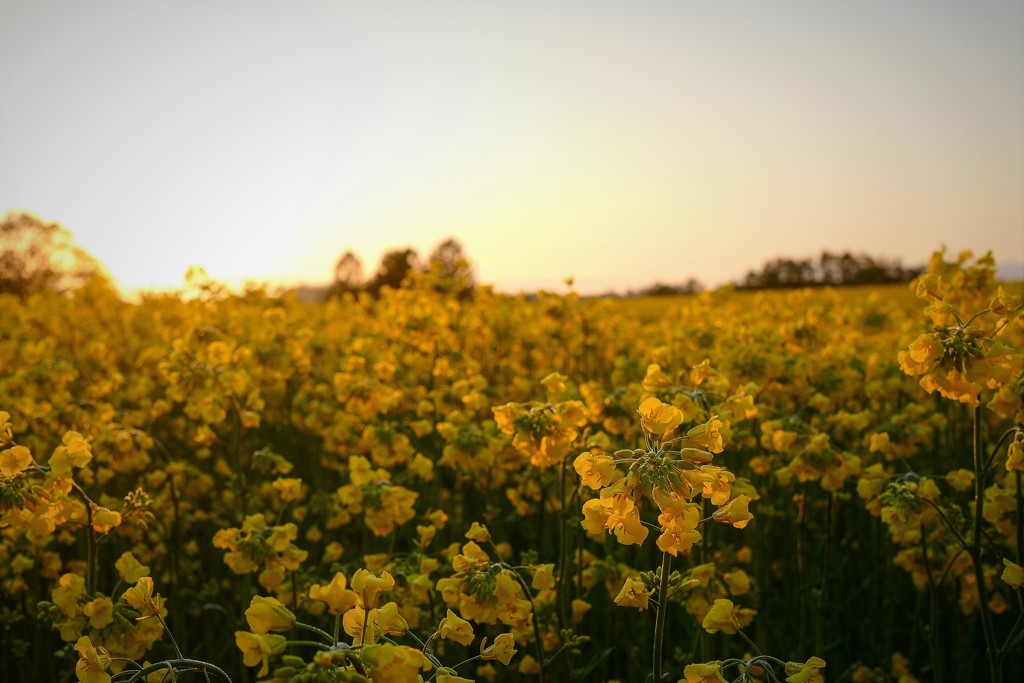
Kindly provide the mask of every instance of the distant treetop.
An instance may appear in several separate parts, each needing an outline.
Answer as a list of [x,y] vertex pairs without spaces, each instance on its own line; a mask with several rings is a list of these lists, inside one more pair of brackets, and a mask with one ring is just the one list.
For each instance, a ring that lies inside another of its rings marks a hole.
[[853,255],[849,251],[838,255],[825,250],[815,263],[811,258],[798,260],[780,257],[767,262],[760,271],[749,271],[738,287],[746,289],[764,289],[832,285],[857,285],[908,282],[923,272],[924,268],[904,268],[899,260],[877,259],[867,255]]
[[435,247],[426,263],[422,262],[416,250],[409,247],[390,250],[384,254],[375,274],[370,279],[364,279],[361,259],[351,250],[345,251],[336,264],[333,282],[328,290],[328,298],[361,291],[377,296],[384,287],[400,288],[416,275],[427,277],[437,291],[463,296],[471,292],[475,285],[473,270],[464,254],[462,246],[455,238],[448,238]]
[[49,223],[31,214],[23,212],[10,212],[0,220],[0,294],[12,294],[21,298],[46,290],[69,292],[97,279],[109,284],[110,279],[99,262],[75,242],[71,233],[57,223]]

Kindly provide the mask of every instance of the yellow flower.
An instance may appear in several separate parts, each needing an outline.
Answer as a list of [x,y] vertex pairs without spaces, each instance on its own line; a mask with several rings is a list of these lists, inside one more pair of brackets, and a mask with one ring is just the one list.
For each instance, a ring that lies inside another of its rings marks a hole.
[[421,651],[407,646],[400,646],[384,643],[384,644],[364,646],[360,651],[360,658],[368,666],[371,679],[374,683],[417,683],[422,680],[418,672],[430,669],[431,663]]
[[[601,502],[610,512],[604,524],[606,529],[612,530],[618,541],[624,545],[636,544],[641,545],[649,534],[648,528],[641,523],[639,510],[634,499],[623,493],[609,493],[606,488],[602,493]],[[586,515],[586,504],[583,511]]]
[[751,579],[741,568],[734,571],[724,573],[722,577],[729,589],[730,594],[734,596],[742,595],[750,591],[751,583]]
[[244,613],[249,626],[254,633],[263,634],[269,631],[287,631],[291,629],[296,619],[295,615],[278,600],[272,597],[254,596],[249,607]]
[[57,447],[52,454],[48,463],[52,474],[58,476],[69,474],[73,467],[83,467],[91,461],[92,457],[90,446],[83,436],[78,431],[69,431],[62,437],[62,445]]
[[1007,471],[1024,470],[1024,432],[1017,432],[1007,451],[1008,455],[1005,467]]
[[141,578],[148,575],[150,571],[149,567],[141,564],[130,551],[125,551],[115,563],[115,566],[120,576],[125,582],[130,584],[135,583]]
[[465,646],[469,645],[475,637],[470,623],[457,615],[449,608],[446,617],[442,619],[438,627],[438,632],[441,638],[453,640]]
[[390,602],[379,608],[372,609],[367,613],[362,607],[356,606],[344,614],[342,622],[345,632],[353,638],[353,646],[376,643],[382,635],[399,636],[404,635],[408,629],[408,623],[405,618],[398,613],[398,607],[396,603]]
[[296,538],[298,529],[296,525],[292,523],[288,523],[283,525],[271,527],[271,532],[267,539],[267,545],[276,552],[280,553],[285,552]]
[[459,676],[449,669],[450,670],[439,670],[438,674],[436,679],[437,683],[476,683],[473,680]]
[[83,611],[90,621],[90,625],[93,629],[100,630],[104,628],[113,621],[113,602],[109,597],[101,596],[89,602],[84,606]]
[[726,683],[726,679],[723,678],[721,671],[721,661],[716,660],[708,663],[696,663],[687,665],[684,669],[685,683]]
[[739,627],[733,613],[734,607],[734,603],[727,599],[716,599],[714,603],[702,621],[702,627],[709,633],[715,633],[719,631],[730,634],[735,634]]
[[345,631],[353,640],[353,646],[375,643],[378,639],[379,631],[376,626],[377,609],[371,609],[368,614],[362,607],[356,606],[346,612],[343,617],[342,623]]
[[13,435],[13,427],[10,414],[6,411],[0,411],[0,446],[7,445],[10,441]]
[[485,569],[490,563],[490,559],[486,552],[474,542],[470,541],[462,546],[462,552],[456,555],[452,560],[453,569],[457,572],[462,572],[472,569]]
[[121,524],[122,518],[120,513],[101,506],[96,506],[92,513],[92,527],[97,533],[106,534]]
[[269,671],[269,657],[284,652],[286,645],[286,640],[285,636],[274,634],[261,634],[238,631],[235,635],[236,645],[242,653],[244,665],[250,668],[262,663],[258,676],[265,676]]
[[85,578],[76,574],[68,573],[61,576],[58,582],[58,586],[54,588],[51,594],[53,602],[65,616],[75,616],[79,610],[79,601],[85,597],[86,591]]
[[659,391],[669,389],[672,385],[672,381],[668,375],[664,372],[659,364],[649,364],[646,370],[645,376],[641,383],[641,386],[645,392],[655,393]]
[[474,521],[465,535],[466,538],[477,543],[487,543],[491,538],[489,531],[486,526]]
[[0,474],[8,477],[12,477],[28,468],[32,464],[33,460],[32,456],[28,448],[21,446],[15,446],[0,452]]
[[397,602],[389,602],[384,605],[376,609],[376,621],[375,628],[382,634],[392,636],[402,636],[408,631],[409,625],[406,619],[399,614]]
[[701,539],[701,534],[695,530],[700,520],[700,506],[673,500],[673,504],[664,504],[663,510],[658,519],[663,528],[663,533],[657,540],[658,548],[675,556],[680,552],[685,552]]
[[80,683],[110,683],[111,677],[105,672],[110,663],[110,656],[104,648],[94,648],[89,636],[81,636],[73,649],[78,652],[80,657],[76,667],[76,675]]
[[530,566],[534,573],[531,587],[537,590],[543,590],[553,588],[555,584],[553,573],[554,563]]
[[539,381],[546,389],[550,395],[555,396],[565,393],[567,389],[567,385],[568,377],[559,373],[553,372]]
[[724,449],[724,439],[721,433],[724,423],[716,416],[711,416],[706,423],[694,427],[687,432],[686,445],[714,453],[721,453]]
[[277,478],[272,483],[272,487],[277,493],[281,501],[287,503],[296,501],[302,498],[302,478]]
[[581,478],[582,483],[592,489],[597,490],[611,483],[617,475],[613,457],[608,455],[599,449],[593,449],[577,456],[573,463],[574,468]]
[[162,618],[167,613],[163,606],[163,599],[159,594],[153,595],[154,584],[151,577],[146,576],[139,579],[135,586],[127,589],[122,597],[134,608],[139,611],[140,615],[136,620],[144,620],[158,615]]
[[824,678],[819,670],[826,667],[825,661],[817,657],[812,656],[803,664],[796,662],[786,662],[785,667],[785,671],[787,675],[786,681],[789,683],[824,683]]
[[516,428],[515,424],[515,420],[520,411],[520,405],[516,403],[510,402],[500,406],[496,406],[491,409],[498,429],[505,433],[510,435],[514,434]]
[[590,603],[581,599],[573,599],[571,604],[572,618],[572,622],[576,624],[580,623],[583,617],[592,607]]
[[1020,589],[1024,581],[1024,568],[1008,559],[1003,559],[1003,563],[1005,568],[1001,576],[1001,579],[1015,589]]
[[938,362],[942,355],[943,349],[940,341],[933,334],[921,334],[910,346],[907,350],[898,352],[898,361],[901,368],[904,373],[911,376],[921,375],[929,371],[934,364]]
[[338,572],[328,585],[313,584],[310,588],[309,593],[310,598],[326,603],[331,614],[336,616],[342,614],[356,605],[359,599],[357,593],[346,588],[347,581],[343,573]]
[[517,651],[515,647],[515,642],[511,633],[504,633],[497,636],[493,644],[486,647],[486,637],[481,643],[481,649],[480,653],[481,657],[484,661],[497,660],[507,666],[514,655]]
[[869,452],[887,454],[891,452],[891,448],[890,435],[886,432],[879,432],[871,434],[869,444]]
[[713,515],[714,520],[721,523],[730,524],[736,528],[743,529],[754,516],[748,511],[749,498],[744,493],[735,498],[726,505],[718,509]]
[[395,582],[391,574],[385,571],[378,577],[372,574],[365,569],[358,569],[352,577],[352,588],[361,595],[364,608],[373,608],[377,606],[380,594],[394,590]]
[[592,499],[585,502],[582,509],[584,516],[580,526],[590,535],[597,537],[603,537],[606,530],[606,523],[610,516],[610,512],[599,499]]
[[620,591],[614,600],[617,605],[628,607],[635,607],[642,611],[648,607],[649,601],[649,592],[644,583],[641,579],[631,577],[626,579]]
[[955,490],[963,492],[969,489],[973,485],[974,474],[969,470],[961,468],[957,470],[949,472],[946,476],[946,480]]
[[641,426],[647,432],[655,436],[660,436],[672,431],[683,422],[683,414],[678,408],[662,402],[653,396],[641,402],[638,411],[641,417]]
[[541,672],[540,665],[532,655],[526,655],[521,659],[518,670],[521,674],[528,675],[534,675]]

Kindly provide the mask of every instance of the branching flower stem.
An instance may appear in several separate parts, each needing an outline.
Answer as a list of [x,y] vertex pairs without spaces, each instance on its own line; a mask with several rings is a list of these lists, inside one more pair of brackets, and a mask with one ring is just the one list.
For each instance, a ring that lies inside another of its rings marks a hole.
[[984,569],[982,563],[982,550],[981,546],[984,503],[984,456],[982,450],[982,408],[979,404],[974,410],[973,451],[975,474],[975,510],[972,542],[967,548],[972,560],[979,600],[979,608],[986,645],[986,653],[990,667],[991,679],[993,683],[1002,683],[1000,660],[998,653],[999,648],[996,639],[991,613],[988,606],[988,593],[985,583]]
[[671,566],[671,556],[668,552],[664,552],[661,567],[660,583],[658,591],[658,605],[656,613],[653,649],[653,673],[655,683],[660,683],[662,679],[663,644],[666,615],[668,604],[667,596],[669,585],[669,574]]

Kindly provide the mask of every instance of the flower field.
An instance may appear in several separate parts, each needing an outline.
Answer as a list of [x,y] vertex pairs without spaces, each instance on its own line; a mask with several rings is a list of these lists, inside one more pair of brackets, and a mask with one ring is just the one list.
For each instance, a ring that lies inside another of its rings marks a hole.
[[246,681],[307,682],[619,681],[940,682],[1017,680],[1024,667],[1022,472],[1024,468],[1024,334],[1019,285],[997,285],[991,258],[938,254],[913,286],[759,292],[723,290],[694,296],[620,300],[584,299],[573,293],[514,298],[480,287],[467,296],[448,295],[425,273],[401,288],[311,306],[256,290],[234,297],[209,284],[193,297],[153,295],[131,305],[97,284],[66,296],[0,297],[0,681]]

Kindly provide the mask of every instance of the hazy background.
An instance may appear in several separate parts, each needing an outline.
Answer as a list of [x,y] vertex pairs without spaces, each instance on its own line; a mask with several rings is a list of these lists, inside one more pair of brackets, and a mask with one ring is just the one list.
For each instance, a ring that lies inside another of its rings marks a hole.
[[384,249],[410,244],[424,254],[449,234],[461,240],[481,280],[509,290],[555,285],[570,275],[584,293],[695,277],[712,286],[730,280],[776,255],[811,256],[824,249],[861,251],[920,264],[936,246],[994,252],[999,261],[1024,261],[1024,2],[1013,1],[539,2],[52,2],[3,0],[0,10],[0,211],[24,209],[67,226],[125,288],[179,286],[189,264],[203,265],[217,279],[235,283],[249,277],[279,284],[328,281],[343,249],[354,248],[371,273]]

